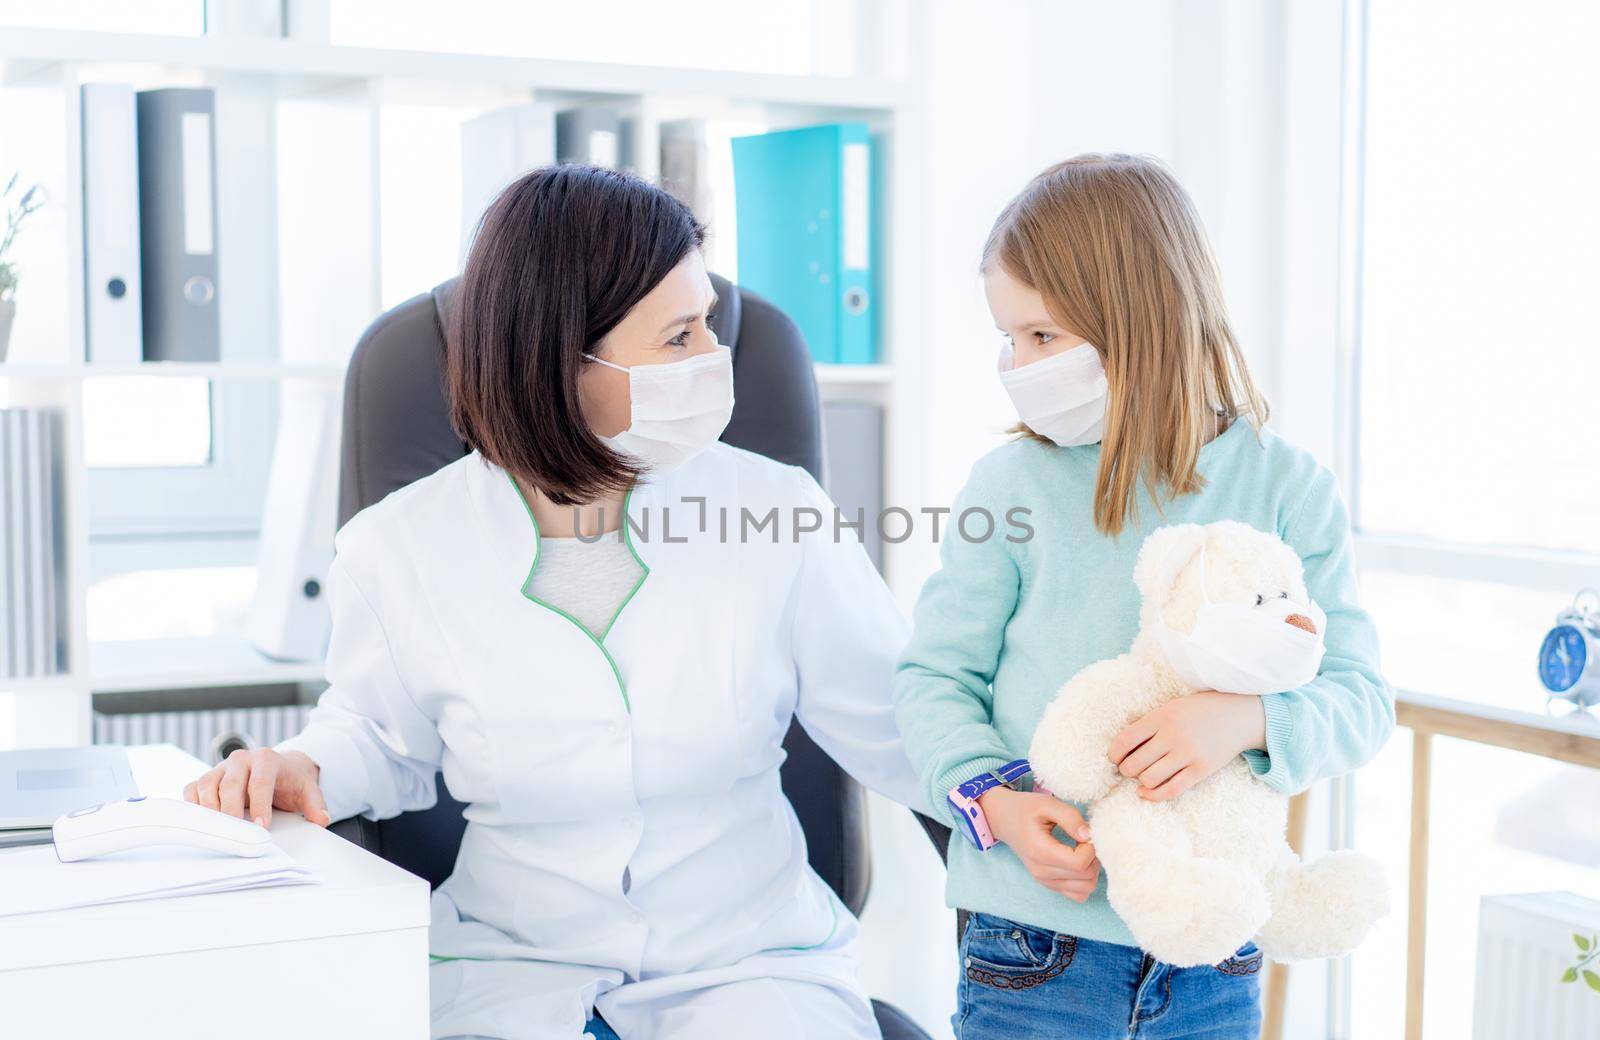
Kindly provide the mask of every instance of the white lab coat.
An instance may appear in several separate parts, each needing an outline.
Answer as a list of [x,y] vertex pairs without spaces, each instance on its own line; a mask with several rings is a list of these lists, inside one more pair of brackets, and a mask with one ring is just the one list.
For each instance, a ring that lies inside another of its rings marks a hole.
[[[907,624],[850,529],[835,538],[833,505],[807,473],[719,443],[671,473],[646,478],[627,498],[634,551],[647,571],[601,640],[523,592],[537,556],[537,527],[509,475],[474,452],[364,510],[340,530],[328,582],[333,621],[325,691],[304,733],[278,746],[302,750],[318,762],[330,815],[381,818],[434,804],[437,768],[469,819],[454,873],[434,895],[430,934],[433,1035],[574,1040],[594,1006],[625,1040],[879,1036],[855,966],[856,920],[807,864],[803,834],[780,786],[781,741],[794,715],[830,755],[870,788],[927,811],[891,715],[890,671],[908,635]],[[775,507],[776,525],[755,526]]]

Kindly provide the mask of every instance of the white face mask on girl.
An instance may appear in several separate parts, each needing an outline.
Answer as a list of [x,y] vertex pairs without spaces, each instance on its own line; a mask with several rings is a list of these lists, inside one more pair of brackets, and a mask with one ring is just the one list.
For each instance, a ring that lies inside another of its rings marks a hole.
[[673,362],[624,367],[586,353],[588,359],[628,374],[631,403],[631,426],[614,437],[600,436],[601,442],[636,459],[654,472],[674,469],[718,440],[731,418],[734,401],[731,351],[720,345],[708,353]]
[[998,365],[1000,380],[1012,400],[1021,421],[1036,433],[1063,447],[1069,447],[1097,443],[1102,437],[1108,387],[1099,351],[1093,345],[1085,343],[1056,355],[1019,367],[1014,367],[1014,350],[1008,342],[1002,349]]
[[[1264,600],[1260,605],[1211,602],[1205,583],[1204,546],[1199,554],[1204,605],[1199,608],[1193,631],[1187,635],[1161,621],[1154,629],[1159,646],[1181,680],[1189,687],[1260,696],[1296,689],[1316,678],[1325,650],[1326,614],[1314,603],[1298,603],[1282,597]],[[1297,626],[1308,621],[1314,632]]]

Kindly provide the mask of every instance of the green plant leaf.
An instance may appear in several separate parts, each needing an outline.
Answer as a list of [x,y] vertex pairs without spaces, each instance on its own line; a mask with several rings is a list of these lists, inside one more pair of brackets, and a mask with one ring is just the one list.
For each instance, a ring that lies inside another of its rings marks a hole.
[[1585,970],[1581,973],[1585,982],[1593,991],[1600,992],[1600,975],[1590,970]]
[[1573,967],[1566,970],[1562,976],[1560,981],[1564,983],[1572,983],[1577,981],[1577,968]]
[[1587,952],[1591,946],[1590,939],[1574,933],[1572,937],[1580,950]]

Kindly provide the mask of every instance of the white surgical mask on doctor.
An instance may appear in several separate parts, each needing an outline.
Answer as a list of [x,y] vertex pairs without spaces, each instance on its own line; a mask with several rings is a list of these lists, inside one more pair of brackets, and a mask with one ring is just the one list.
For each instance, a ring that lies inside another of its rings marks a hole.
[[628,374],[632,421],[627,429],[612,437],[600,436],[600,440],[615,450],[633,457],[655,472],[674,469],[719,439],[731,417],[734,401],[731,350],[719,345],[709,352],[673,362],[622,366],[587,353],[590,360]]
[[1108,386],[1099,352],[1092,344],[1084,343],[1058,354],[1014,368],[1014,350],[1009,342],[1002,347],[998,365],[1000,379],[1024,424],[1063,448],[1097,443],[1102,437]]
[[[1189,687],[1252,695],[1266,695],[1295,689],[1315,679],[1324,654],[1325,613],[1314,602],[1298,603],[1283,597],[1264,599],[1258,604],[1211,602],[1205,583],[1205,551],[1203,545],[1199,554],[1204,605],[1199,608],[1192,633],[1185,634],[1161,621],[1155,630],[1159,646],[1181,680]],[[1315,631],[1308,631],[1287,620],[1292,617],[1309,622]]]

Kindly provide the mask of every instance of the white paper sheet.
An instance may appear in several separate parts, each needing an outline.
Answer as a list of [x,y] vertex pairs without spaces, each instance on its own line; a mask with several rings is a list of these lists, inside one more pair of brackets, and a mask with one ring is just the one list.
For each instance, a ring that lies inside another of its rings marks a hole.
[[167,846],[137,849],[73,863],[61,863],[51,845],[0,851],[0,917],[135,900],[165,898],[291,884],[318,883],[318,879],[274,845],[260,858],[244,858],[209,851]]

